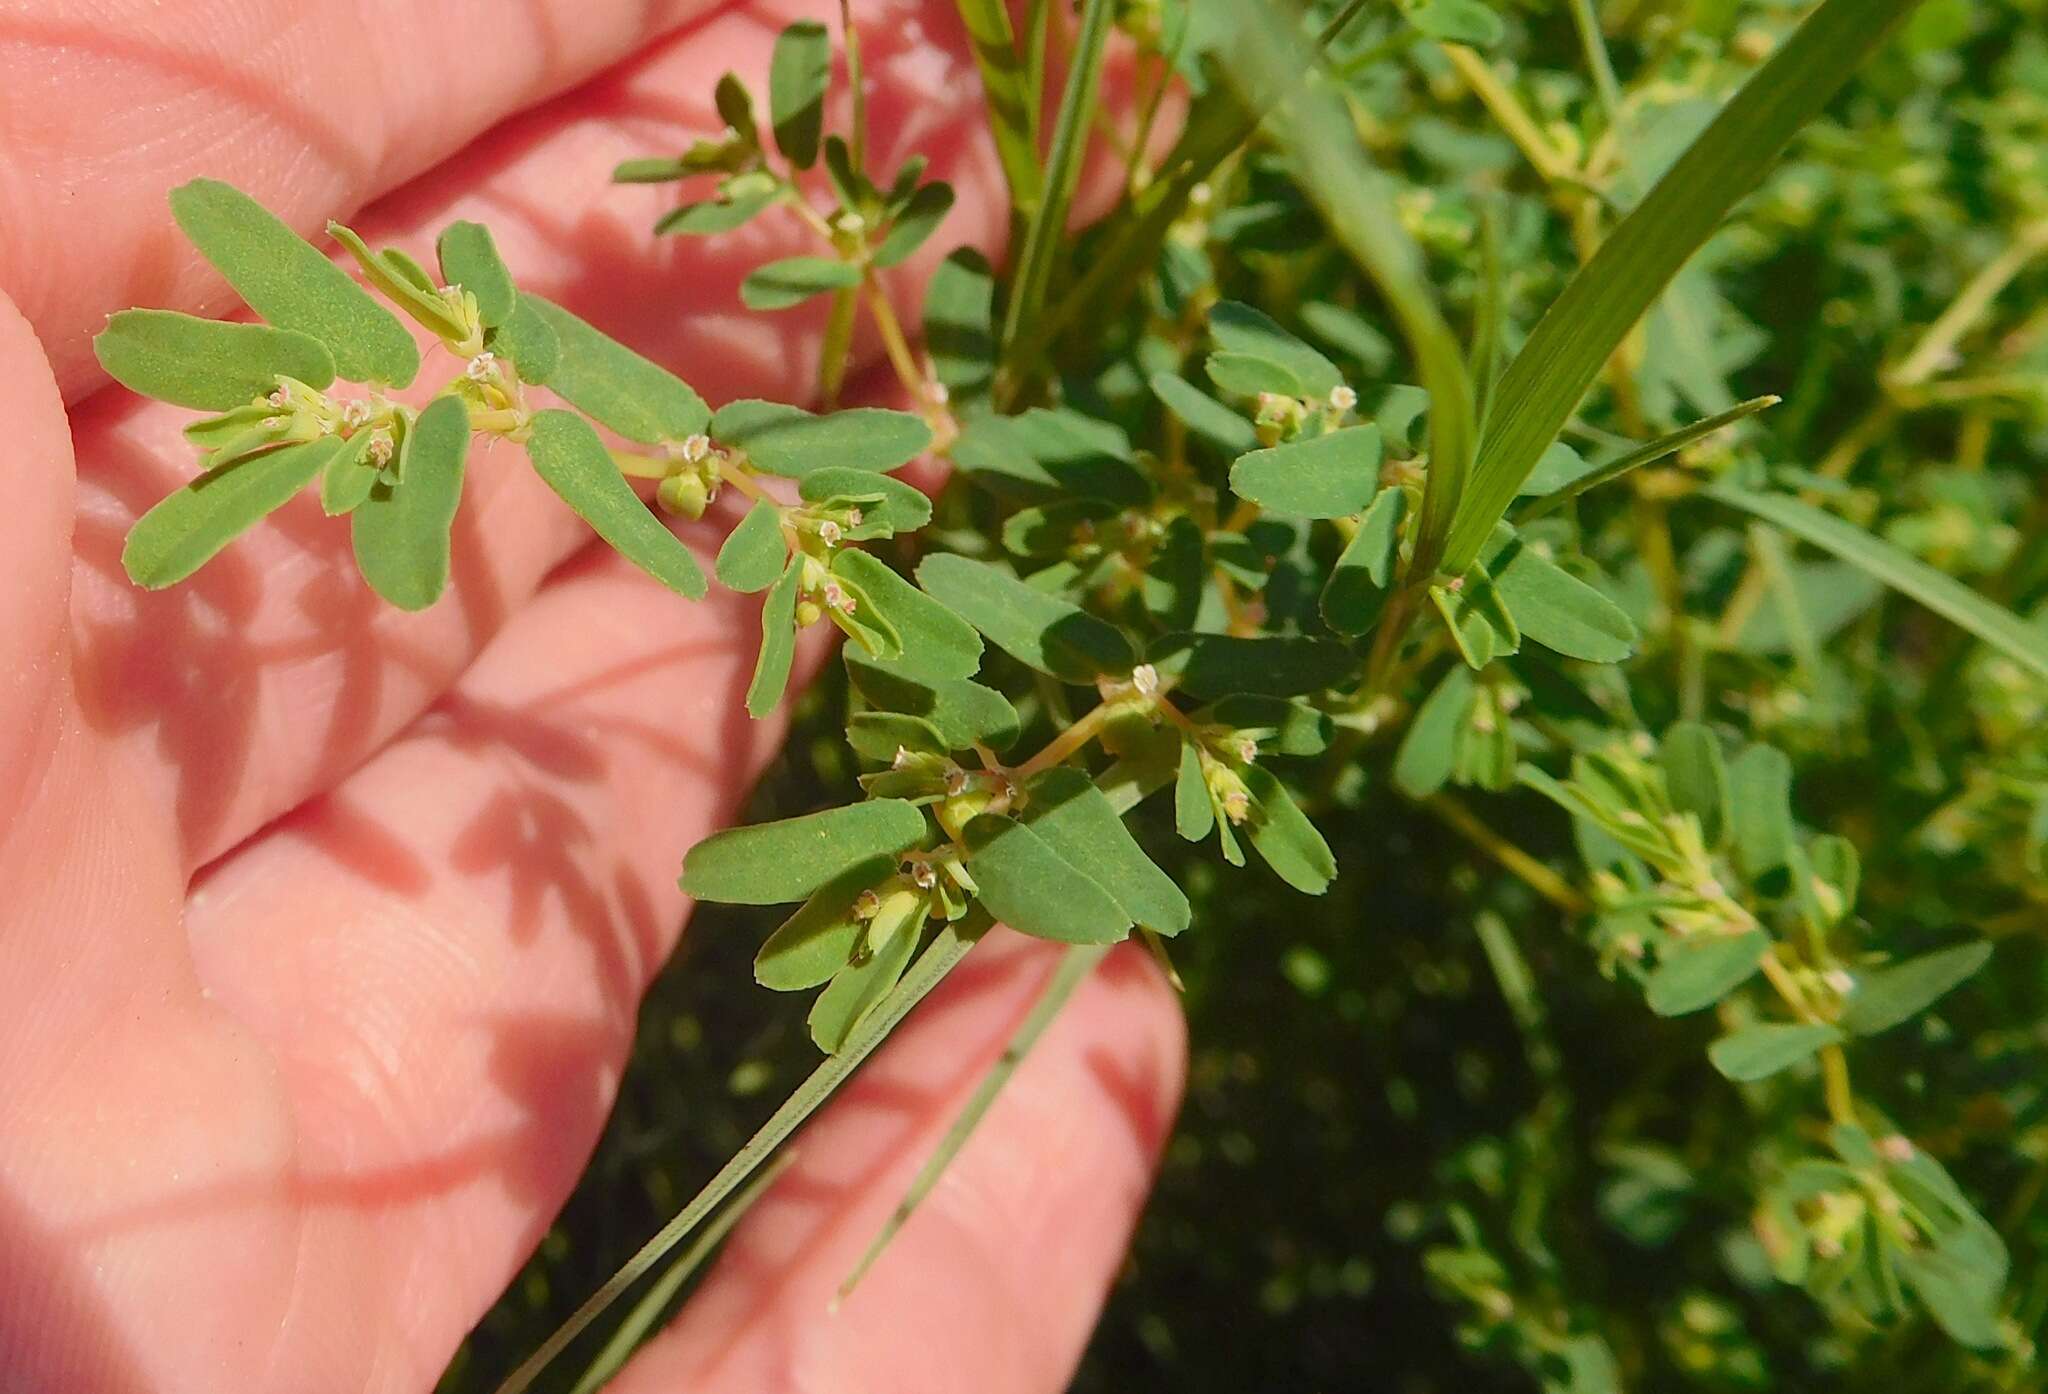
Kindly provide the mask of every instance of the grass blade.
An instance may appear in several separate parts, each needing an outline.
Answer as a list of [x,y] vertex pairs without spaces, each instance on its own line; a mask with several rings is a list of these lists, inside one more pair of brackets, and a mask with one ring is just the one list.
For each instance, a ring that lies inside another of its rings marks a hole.
[[990,921],[972,911],[965,921],[944,927],[885,1001],[857,1028],[840,1053],[827,1058],[675,1218],[663,1227],[498,1387],[496,1394],[522,1394],[561,1350],[666,1255],[768,1160],[774,1150],[832,1095],[919,1001],[930,993],[976,942]]
[[1888,586],[1926,606],[1997,649],[2038,676],[2048,679],[2048,635],[1948,576],[1852,524],[1788,496],[1758,493],[1723,483],[1702,490],[1707,497],[1752,514],[1864,570]]
[[1004,361],[1013,363],[1012,350],[1042,312],[1055,258],[1066,237],[1066,223],[1079,178],[1100,97],[1102,67],[1115,6],[1112,0],[1086,0],[1070,60],[1045,170],[1043,194],[1027,224],[1008,301],[1003,334]]
[[701,1267],[714,1250],[796,1157],[794,1150],[784,1152],[767,1165],[670,1266],[631,1311],[573,1387],[570,1394],[593,1394],[612,1378],[649,1335],[688,1278]]
[[1471,564],[1545,448],[1552,442],[1624,335],[1740,198],[1754,188],[1796,132],[1824,106],[1918,0],[1826,0],[1735,95],[1570,282],[1511,362],[1498,385],[1464,505],[1458,511],[1445,558],[1446,570],[1461,571]]
[[1518,527],[1552,512],[1566,503],[1590,490],[1643,466],[1673,454],[1719,429],[1778,404],[1782,399],[1774,395],[1765,395],[1742,402],[1728,410],[1697,421],[1627,452],[1537,499],[1519,513],[1515,521]]
[[[1308,190],[1333,234],[1378,286],[1401,327],[1430,398],[1430,461],[1410,574],[1425,577],[1435,570],[1457,517],[1478,437],[1472,380],[1457,339],[1444,320],[1426,278],[1419,252],[1395,215],[1396,200],[1386,178],[1368,162],[1350,123],[1327,84],[1301,91],[1275,108],[1268,124],[1302,188]],[[1296,89],[1314,61],[1288,22],[1291,10],[1283,7],[1275,15],[1247,24],[1241,34],[1239,80],[1249,82],[1245,103],[1255,111],[1266,105],[1256,94]]]
[[1109,945],[1073,945],[1066,950],[1030,1010],[997,1059],[984,1074],[975,1091],[906,1192],[902,1200],[838,1290],[835,1301],[843,1301],[851,1293],[928,1194],[980,1124],[998,1095],[1076,990],[1109,951]]
[[1018,51],[1007,5],[1001,0],[955,0],[971,43],[984,90],[992,134],[1009,189],[1014,217],[1029,222],[1042,198],[1044,185],[1032,126],[1031,91],[1024,60]]

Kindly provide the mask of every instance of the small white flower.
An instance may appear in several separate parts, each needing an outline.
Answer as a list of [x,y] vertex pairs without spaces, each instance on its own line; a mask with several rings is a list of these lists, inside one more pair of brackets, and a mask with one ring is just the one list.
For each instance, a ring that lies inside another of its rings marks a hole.
[[480,383],[488,381],[494,374],[496,361],[493,352],[485,351],[479,353],[469,360],[465,368],[465,376],[471,380]]
[[1338,384],[1329,394],[1329,405],[1339,412],[1349,412],[1358,405],[1358,394],[1348,384]]
[[1257,742],[1249,737],[1239,737],[1236,744],[1237,757],[1244,763],[1250,763],[1256,760],[1259,750]]
[[366,452],[371,462],[380,467],[388,463],[394,454],[392,441],[388,435],[378,434],[371,442]]
[[913,883],[921,889],[930,889],[936,884],[937,876],[933,868],[926,862],[918,862],[911,865],[910,873]]
[[1159,679],[1155,666],[1148,663],[1141,663],[1132,670],[1131,679],[1132,685],[1137,692],[1148,697],[1156,694],[1159,689]]
[[948,794],[954,796],[964,794],[969,788],[970,778],[966,770],[956,764],[949,762],[945,774],[945,786]]
[[707,435],[699,433],[690,436],[682,442],[681,455],[684,460],[691,463],[701,462],[709,453],[712,443]]
[[1838,967],[1829,969],[1822,974],[1822,978],[1829,988],[1841,996],[1848,996],[1856,989],[1856,980],[1849,972]]
[[857,917],[864,919],[872,918],[880,908],[880,898],[873,889],[865,889],[857,896],[853,907]]
[[818,527],[818,536],[823,543],[828,546],[836,546],[842,539],[842,530],[838,523],[828,518],[821,521]]
[[845,615],[854,614],[858,603],[835,581],[828,581],[823,589],[823,600],[828,607]]
[[358,429],[367,424],[370,416],[370,405],[362,398],[352,398],[342,402],[339,415],[341,422],[351,430]]

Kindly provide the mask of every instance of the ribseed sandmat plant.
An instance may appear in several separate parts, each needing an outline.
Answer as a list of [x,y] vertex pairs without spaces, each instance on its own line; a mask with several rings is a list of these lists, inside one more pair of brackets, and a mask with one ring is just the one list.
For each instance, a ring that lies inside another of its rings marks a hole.
[[[1307,17],[1280,5],[1033,3],[1021,33],[996,0],[961,0],[1012,205],[1013,257],[1002,272],[964,248],[936,263],[918,335],[900,325],[876,278],[941,233],[953,194],[922,168],[871,169],[856,29],[841,30],[851,128],[826,131],[835,39],[815,22],[780,35],[763,104],[733,75],[717,84],[718,137],[620,166],[618,181],[692,186],[654,236],[720,236],[758,217],[800,219],[817,249],[754,269],[741,298],[761,314],[828,297],[816,411],[764,400],[709,406],[686,382],[516,283],[483,226],[455,222],[437,240],[434,267],[329,224],[368,288],[229,184],[197,179],[170,194],[177,223],[262,320],[224,324],[146,308],[116,314],[96,344],[104,367],[134,391],[211,414],[186,427],[201,473],[135,524],[123,560],[137,585],[175,585],[302,489],[350,527],[363,580],[396,607],[432,606],[448,584],[451,529],[473,440],[501,438],[610,546],[688,601],[711,583],[650,506],[695,521],[728,489],[747,505],[716,551],[715,583],[763,599],[750,714],[783,702],[801,629],[835,625],[856,702],[843,734],[863,773],[839,806],[713,835],[688,853],[681,884],[697,900],[794,908],[758,949],[759,984],[814,995],[808,1028],[825,1061],[735,1158],[503,1386],[513,1391],[706,1220],[728,1225],[776,1149],[996,921],[1069,947],[1039,1003],[856,1273],[875,1261],[1067,997],[1110,946],[1138,935],[1163,962],[1199,917],[1126,823],[1142,818],[1314,897],[1341,871],[1317,820],[1360,818],[1374,788],[1443,820],[1584,926],[1593,961],[1659,1017],[1716,1012],[1711,1067],[1758,1099],[1750,1236],[1757,1264],[1807,1293],[1846,1342],[1930,1323],[1983,1368],[2024,1369],[2035,1300],[2012,1290],[2005,1239],[1902,1117],[1857,1091],[1851,1066],[1870,1039],[1913,1023],[1987,965],[1988,938],[1858,913],[1864,863],[1890,850],[1798,819],[1794,758],[1739,692],[1714,693],[1684,568],[1740,571],[1719,626],[1734,634],[1766,616],[1816,683],[1835,620],[1828,587],[1892,591],[1951,623],[2010,688],[2048,680],[2044,632],[1924,558],[1928,548],[1857,525],[1835,481],[1842,467],[1773,469],[1751,431],[1778,396],[1725,400],[1655,434],[1700,388],[1645,406],[1641,321],[1699,289],[1674,279],[1910,9],[1912,0],[1823,0],[1649,178],[1629,162],[1624,94],[1588,6],[1573,6],[1606,141],[1576,154],[1538,124],[1479,54],[1502,25],[1478,0],[1434,0],[1383,16],[1357,0]],[[1377,66],[1421,50],[1470,86],[1570,219],[1583,263],[1526,330],[1506,244],[1530,240],[1497,191],[1466,198],[1459,285],[1438,285],[1442,256],[1359,137],[1373,126],[1353,84]],[[1439,1291],[1470,1306],[1472,1338],[1563,1390],[1617,1388],[1621,1363],[1603,1333],[1517,1308],[1506,1269],[1469,1220],[1426,1260]],[[1064,232],[1101,110],[1102,55],[1121,30],[1161,73],[1126,139],[1126,196],[1077,246]],[[1321,250],[1321,290],[1256,305],[1225,297],[1211,241],[1252,259]],[[1454,785],[1498,800],[1537,794],[1568,816],[1579,863],[1567,870],[1524,851]],[[871,318],[911,409],[837,408],[860,318]],[[423,408],[393,400],[423,369],[401,314],[433,334],[458,366]],[[1611,573],[1610,519],[1638,517],[1653,606]],[[1181,135],[1157,162],[1147,156],[1169,70],[1192,94]],[[953,468],[941,507],[893,473],[931,452]],[[1716,523],[1678,562],[1669,518],[1680,504]],[[1043,55],[1051,22],[1067,29],[1066,80],[1049,94]],[[1941,353],[1933,341],[1899,370],[1917,388]],[[1629,435],[1578,417],[1592,391]],[[615,1341],[581,1388],[624,1358]]]

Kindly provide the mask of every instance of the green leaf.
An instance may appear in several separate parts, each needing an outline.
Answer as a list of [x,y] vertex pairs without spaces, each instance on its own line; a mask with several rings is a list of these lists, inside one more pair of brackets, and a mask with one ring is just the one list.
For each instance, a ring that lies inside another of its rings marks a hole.
[[1206,839],[1215,826],[1215,812],[1202,771],[1200,757],[1195,745],[1183,742],[1175,786],[1175,810],[1176,830],[1183,839],[1197,843]]
[[199,178],[170,191],[173,216],[191,241],[259,315],[279,328],[305,333],[329,349],[338,375],[346,380],[403,387],[411,383],[419,368],[418,349],[406,327],[341,269],[254,200],[227,183]]
[[914,486],[873,471],[830,466],[805,473],[799,483],[799,494],[806,502],[825,503],[837,498],[862,499],[862,521],[848,533],[855,541],[913,532],[930,521],[932,510],[929,498]]
[[1841,1024],[1855,1035],[1874,1035],[1906,1022],[1978,972],[1990,958],[1992,947],[1988,942],[1978,941],[1932,952],[1862,975],[1847,999]]
[[460,500],[471,433],[468,409],[459,397],[436,397],[407,427],[400,442],[396,483],[377,482],[352,515],[353,550],[359,569],[372,588],[391,603],[405,610],[423,610],[439,599],[446,586],[451,562],[451,529]]
[[1146,611],[1159,624],[1171,630],[1185,630],[1196,623],[1206,585],[1205,568],[1206,546],[1199,526],[1184,514],[1170,519],[1146,564],[1138,589]]
[[1197,723],[1219,724],[1253,736],[1267,752],[1294,756],[1318,755],[1328,746],[1333,726],[1330,716],[1303,702],[1251,694],[1238,694],[1225,697],[1195,713]]
[[670,589],[692,600],[705,595],[706,579],[692,554],[637,496],[590,425],[571,412],[551,408],[535,414],[526,448],[535,472],[621,556]]
[[1917,601],[1986,642],[2037,676],[2048,677],[2048,635],[1952,578],[1844,520],[1786,496],[1755,493],[1727,484],[1714,484],[1702,490],[1707,496],[1760,517],[1864,570],[1888,586]]
[[96,357],[111,377],[137,393],[175,405],[218,412],[240,407],[273,391],[285,375],[319,390],[334,381],[334,358],[320,341],[301,333],[262,325],[213,321],[164,310],[127,310],[114,314],[93,342]]
[[1237,459],[1230,472],[1230,486],[1236,494],[1276,513],[1311,518],[1331,518],[1361,513],[1380,490],[1379,472],[1384,453],[1378,428],[1370,424],[1252,452]]
[[1754,975],[1770,945],[1769,936],[1758,929],[1734,935],[1720,935],[1687,941],[1664,950],[1645,983],[1646,1003],[1659,1016],[1683,1015],[1711,1006]]
[[1418,4],[1403,11],[1408,22],[1425,35],[1441,42],[1462,44],[1481,48],[1490,47],[1500,42],[1505,32],[1501,21],[1490,8],[1476,0],[1423,0]]
[[1502,554],[1489,563],[1496,591],[1521,634],[1565,656],[1598,663],[1615,663],[1633,654],[1639,636],[1628,614],[1602,593],[1544,557],[1524,539],[1517,537]]
[[1034,408],[1016,416],[981,415],[970,422],[953,448],[955,466],[1002,498],[1030,502],[1046,502],[1070,495],[1104,499],[1129,507],[1149,504],[1153,488],[1136,466],[1128,440],[1117,427],[1070,410]]
[[969,680],[930,678],[921,673],[910,654],[891,661],[876,660],[848,646],[841,653],[854,685],[868,701],[883,709],[919,716],[936,728],[950,749],[963,750],[980,743],[999,751],[1009,748],[1019,734],[1020,720],[1013,706],[998,692]]
[[369,458],[369,449],[381,432],[359,429],[329,459],[322,473],[321,499],[323,512],[330,516],[341,516],[352,512],[368,499],[380,477],[380,470]]
[[1728,774],[1718,740],[1706,726],[1692,722],[1680,722],[1667,729],[1661,744],[1660,758],[1665,774],[1667,790],[1674,810],[1692,814],[1698,819],[1706,846],[1713,851],[1722,848],[1734,821]]
[[1454,767],[1457,741],[1469,717],[1476,688],[1470,668],[1454,664],[1419,708],[1397,752],[1392,774],[1396,786],[1411,798],[1422,799],[1434,794],[1448,782]]
[[1732,854],[1736,869],[1747,881],[1773,895],[1782,889],[1780,873],[1790,858],[1793,841],[1793,824],[1790,803],[1792,773],[1789,758],[1776,748],[1758,744],[1745,749],[1728,767],[1729,795],[1733,811]]
[[698,900],[740,904],[774,904],[799,901],[857,865],[882,856],[895,856],[923,839],[928,828],[922,811],[902,800],[872,800],[802,816],[722,831],[696,844],[686,856],[680,885],[685,893]]
[[939,729],[921,717],[895,712],[857,712],[847,719],[846,734],[849,746],[861,757],[885,765],[890,764],[899,750],[943,756],[953,748]]
[[330,219],[325,228],[349,252],[371,284],[421,325],[451,345],[466,339],[471,327],[464,316],[446,300],[417,262],[399,249],[373,250],[358,233],[338,222]]
[[1004,521],[1001,534],[1004,549],[1023,558],[1063,559],[1085,537],[1092,537],[1096,526],[1117,517],[1120,511],[1116,505],[1102,499],[1072,498],[1021,510]]
[[767,589],[783,574],[789,559],[789,551],[782,532],[782,511],[776,504],[764,500],[756,503],[728,535],[716,556],[715,571],[721,584],[741,593],[752,593]]
[[927,557],[918,568],[917,579],[923,589],[1020,662],[1056,678],[1085,685],[1102,676],[1128,674],[1136,660],[1128,641],[1119,630],[1068,602],[1035,589],[998,568],[957,555],[937,554]]
[[654,235],[711,236],[726,233],[743,226],[780,199],[779,190],[771,188],[727,195],[714,199],[684,204],[663,215],[653,226]]
[[921,185],[893,220],[887,233],[873,253],[873,265],[885,268],[899,264],[917,251],[936,231],[954,204],[955,196],[951,187],[941,181]]
[[1522,635],[1512,613],[1507,609],[1492,578],[1483,563],[1474,562],[1456,593],[1446,586],[1431,586],[1428,594],[1442,616],[1465,662],[1476,671],[1485,667],[1493,658],[1518,652]]
[[1265,359],[1239,353],[1213,353],[1204,360],[1204,371],[1213,385],[1226,393],[1247,398],[1258,398],[1269,394],[1284,397],[1307,397],[1307,393],[1293,373],[1283,365]]
[[859,284],[860,274],[857,268],[844,261],[814,256],[797,256],[772,262],[757,268],[746,276],[740,288],[741,301],[749,308],[756,310],[778,310],[793,307],[815,296]]
[[824,104],[832,69],[832,43],[824,25],[813,20],[790,24],[777,36],[771,56],[769,78],[769,110],[776,146],[797,169],[809,169],[817,160],[824,119]]
[[824,984],[849,963],[858,943],[863,923],[854,913],[854,902],[861,892],[883,883],[896,869],[895,857],[884,855],[857,862],[818,888],[762,945],[753,963],[756,982],[775,991],[800,991]]
[[867,552],[849,549],[838,552],[832,562],[833,575],[859,589],[899,636],[903,650],[895,669],[933,683],[967,679],[978,671],[984,646],[972,625]]
[[1357,664],[1349,650],[1327,641],[1298,636],[1243,637],[1201,633],[1182,633],[1163,636],[1152,644],[1148,656],[1163,669],[1178,670],[1180,689],[1203,700],[1238,693],[1285,697],[1317,693],[1344,680]]
[[864,1017],[876,1009],[901,978],[920,939],[924,917],[920,910],[915,923],[901,926],[871,955],[842,969],[814,1004],[807,1020],[813,1041],[828,1054],[838,1054]]
[[1209,441],[1228,456],[1235,457],[1257,446],[1256,432],[1251,422],[1237,412],[1217,401],[1175,373],[1162,371],[1153,374],[1149,380],[1151,391],[1165,407],[1191,431]]
[[518,292],[487,228],[473,221],[455,221],[443,230],[437,242],[437,257],[444,284],[462,289],[476,298],[479,318],[487,328],[495,328],[506,322],[516,310]]
[[976,249],[963,247],[949,254],[936,269],[926,289],[922,315],[924,343],[938,381],[948,389],[949,399],[956,412],[984,400],[993,379],[997,349],[993,315],[995,280],[988,262]]
[[978,899],[998,919],[1023,934],[1064,943],[1110,944],[1129,936],[1132,920],[1108,890],[1065,858],[1029,825],[986,813],[969,822],[963,834],[970,853],[966,864],[978,887]]
[[786,690],[793,665],[796,636],[795,613],[800,591],[803,567],[801,558],[792,557],[764,600],[761,618],[762,640],[746,697],[746,710],[756,719],[764,718],[774,711]]
[[1250,841],[1270,867],[1289,885],[1309,895],[1321,895],[1337,872],[1336,863],[1327,842],[1294,802],[1277,777],[1261,765],[1247,765],[1241,773],[1251,797],[1252,807],[1247,829]]
[[1468,497],[1458,511],[1444,565],[1456,572],[1476,557],[1538,457],[1557,435],[1621,340],[1740,198],[1754,189],[1798,130],[1827,104],[1867,56],[1882,43],[1917,0],[1824,0],[1778,48],[1604,241],[1541,319],[1503,375],[1491,406]]
[[162,589],[186,578],[243,532],[284,503],[317,476],[342,443],[338,437],[321,438],[242,458],[201,475],[153,506],[130,530],[122,554],[123,567],[133,583],[148,589]]
[[800,479],[811,471],[833,466],[887,473],[914,459],[931,445],[930,427],[913,413],[861,407],[818,416],[793,406],[745,398],[722,407],[710,421],[710,433],[722,444],[745,452],[754,467],[773,474]]
[[1049,770],[1029,784],[1024,822],[1063,858],[1109,892],[1132,921],[1161,935],[1177,935],[1191,923],[1190,903],[1175,882],[1144,853],[1105,794],[1082,769],[1063,767]]
[[701,397],[685,382],[554,303],[530,294],[521,294],[521,304],[530,306],[554,333],[558,344],[558,358],[546,381],[549,388],[584,413],[630,440],[650,444],[680,442],[705,431],[712,415]]
[[1211,310],[1209,324],[1210,334],[1220,353],[1259,360],[1282,367],[1295,386],[1292,394],[1323,400],[1344,381],[1341,372],[1325,355],[1285,330],[1269,317],[1251,306],[1233,301],[1221,301]]
[[511,359],[521,381],[535,386],[549,383],[559,363],[561,352],[560,340],[529,296],[517,295],[512,311],[504,321],[486,335],[486,345],[494,354]]
[[1340,556],[1321,595],[1320,610],[1326,624],[1341,634],[1354,635],[1366,632],[1379,620],[1397,564],[1401,525],[1406,512],[1407,495],[1400,487],[1388,486],[1373,498],[1351,539]]
[[1840,1042],[1844,1036],[1838,1028],[1824,1023],[1751,1024],[1714,1041],[1707,1050],[1711,1064],[1725,1077],[1736,1082],[1750,1082],[1763,1079],[1809,1057],[1822,1047]]
[[1012,208],[1028,219],[1043,195],[1043,178],[1039,163],[1036,111],[1038,87],[1018,47],[1005,0],[960,0],[957,7],[974,52],[987,107],[990,131],[1009,187]]

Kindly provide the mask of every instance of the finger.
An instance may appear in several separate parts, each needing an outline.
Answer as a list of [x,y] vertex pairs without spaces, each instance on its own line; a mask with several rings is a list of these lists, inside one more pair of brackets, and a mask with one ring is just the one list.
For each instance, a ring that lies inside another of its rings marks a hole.
[[1060,951],[1001,931],[972,954],[797,1141],[795,1163],[737,1229],[708,1281],[675,1325],[639,1354],[611,1387],[618,1394],[743,1394],[816,1389],[841,1394],[1053,1394],[1066,1388],[1125,1249],[1178,1101],[1184,1074],[1184,1029],[1177,1005],[1147,957],[1133,947],[1117,951],[1076,993],[1003,1090],[976,1132],[853,1294],[834,1309],[836,1292],[1023,1017]]
[[535,0],[515,6],[471,0],[349,0],[317,5],[295,0],[186,0],[167,5],[132,0],[39,0],[32,5],[0,7],[0,133],[0,281],[43,337],[66,397],[75,398],[102,381],[88,342],[106,314],[133,303],[215,311],[232,303],[223,282],[176,234],[161,196],[165,188],[201,174],[229,177],[304,231],[356,208],[441,160],[507,115],[573,85],[664,31],[709,11],[718,0]]
[[0,554],[10,558],[8,584],[0,590],[0,829],[6,828],[47,763],[55,734],[53,701],[59,676],[69,575],[73,480],[71,444],[63,407],[47,362],[30,327],[4,293],[0,291],[0,419],[8,423],[9,470],[6,507],[0,510]]
[[[136,514],[189,477],[189,451],[176,434],[190,414],[109,394],[80,413],[81,509],[73,611],[81,701],[88,721],[126,746],[149,793],[177,811],[188,865],[197,866],[356,766],[445,687],[550,570],[589,536],[507,445],[475,455],[455,533],[455,573],[449,592],[432,610],[409,616],[382,603],[355,577],[346,527],[320,516],[316,499],[299,498],[176,589],[144,594],[119,568],[120,543]],[[750,267],[808,247],[795,219],[764,218],[727,240],[653,240],[647,229],[672,191],[611,188],[607,174],[617,159],[676,147],[717,125],[708,96],[715,75],[729,65],[758,79],[786,6],[757,5],[720,14],[636,63],[492,135],[446,173],[390,200],[375,229],[419,248],[448,217],[480,216],[528,283],[676,367],[714,399],[746,393],[803,399],[820,332],[818,312],[741,315],[735,287]],[[961,31],[945,0],[892,0],[862,7],[876,31],[865,47],[873,78],[871,113],[885,165],[916,149],[962,194],[931,255],[962,241],[993,247],[1001,239],[1000,177],[986,140]],[[899,304],[913,304],[928,257],[895,279]]]

